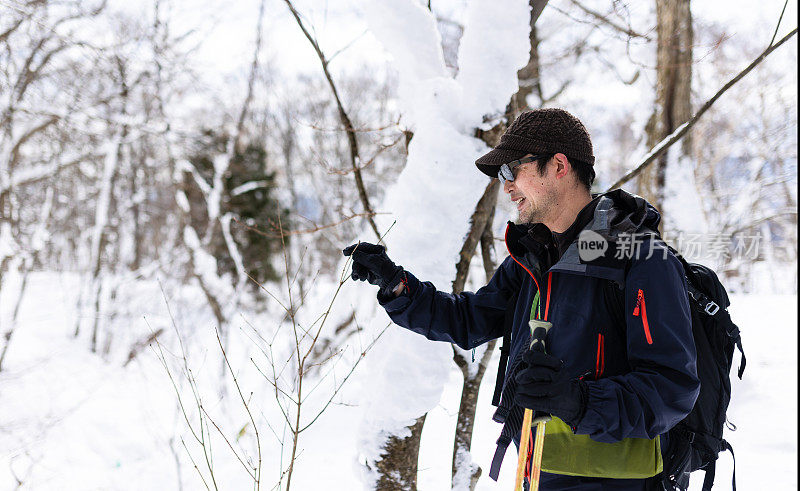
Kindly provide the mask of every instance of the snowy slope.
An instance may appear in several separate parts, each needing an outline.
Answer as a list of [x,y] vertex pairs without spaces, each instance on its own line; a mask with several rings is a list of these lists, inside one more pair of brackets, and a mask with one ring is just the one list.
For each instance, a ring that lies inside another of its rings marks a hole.
[[[117,357],[110,364],[89,353],[84,343],[71,338],[75,300],[74,278],[52,273],[34,275],[20,314],[20,326],[8,355],[8,369],[0,374],[0,489],[15,489],[17,478],[23,482],[22,489],[90,490],[179,489],[178,464],[182,489],[204,489],[177,438],[174,453],[170,450],[170,439],[177,435],[189,438],[176,407],[174,393],[155,355],[149,350],[123,369]],[[726,435],[736,451],[739,489],[793,489],[797,487],[797,295],[732,296],[732,315],[742,329],[748,364],[744,380],[733,382],[734,395],[729,415],[739,429]],[[367,374],[358,372],[343,394],[301,440],[301,451],[292,489],[315,489],[323,478],[329,489],[362,489],[358,450],[360,422],[370,395],[360,390]],[[460,388],[460,374],[453,368],[438,406],[430,412],[424,430],[419,475],[420,490],[448,490],[453,435]],[[478,404],[473,449],[474,459],[487,470],[500,426],[491,421],[490,398],[496,372],[496,356],[487,371]],[[242,469],[221,444],[214,447],[219,489],[245,489],[251,487]],[[264,445],[264,488],[271,488],[280,472],[277,441],[259,418]],[[477,489],[511,489],[515,459],[509,450],[499,485],[483,477]],[[176,308],[176,323],[200,329],[212,326],[211,320],[203,321],[189,309]],[[269,386],[250,381],[248,385],[265,403],[263,415],[275,425],[275,413],[269,408]],[[222,406],[209,397],[209,406],[230,414],[222,421],[236,426],[244,420],[234,404]],[[723,454],[718,464],[718,487],[726,490],[731,470],[730,455]],[[154,294],[151,310],[141,309],[157,325],[164,313]],[[200,378],[211,379],[217,365],[199,359]],[[692,489],[698,489],[703,475],[699,472]],[[234,337],[241,344],[245,337]],[[235,349],[246,352],[246,345]]]

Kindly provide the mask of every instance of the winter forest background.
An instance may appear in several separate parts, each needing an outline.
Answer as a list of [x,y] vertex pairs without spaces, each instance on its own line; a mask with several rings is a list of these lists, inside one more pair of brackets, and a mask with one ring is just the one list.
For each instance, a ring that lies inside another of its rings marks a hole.
[[[249,0],[224,4],[199,0],[0,0],[0,489],[511,489],[515,460],[508,457],[498,485],[486,476],[500,426],[492,422],[490,401],[499,355],[494,342],[471,353],[391,327],[370,286],[352,282],[341,249],[352,242],[384,240],[394,261],[446,291],[477,290],[505,255],[502,233],[514,210],[497,185],[475,170],[474,159],[495,144],[506,125],[525,108],[562,107],[579,117],[592,135],[597,161],[597,193],[617,185],[646,197],[663,211],[663,235],[690,259],[713,266],[731,293],[731,314],[741,328],[749,364],[743,381],[734,380],[730,415],[740,489],[797,488],[797,46],[795,1],[621,0]],[[731,456],[721,454],[716,485],[727,488]]]

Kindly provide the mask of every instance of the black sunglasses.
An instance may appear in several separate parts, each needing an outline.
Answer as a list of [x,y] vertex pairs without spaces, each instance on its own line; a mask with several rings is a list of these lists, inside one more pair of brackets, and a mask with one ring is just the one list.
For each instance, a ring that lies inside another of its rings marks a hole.
[[501,165],[497,175],[497,176],[502,186],[506,181],[513,182],[515,178],[513,171],[514,168],[520,165],[537,161],[542,158],[541,154],[536,156],[526,157]]

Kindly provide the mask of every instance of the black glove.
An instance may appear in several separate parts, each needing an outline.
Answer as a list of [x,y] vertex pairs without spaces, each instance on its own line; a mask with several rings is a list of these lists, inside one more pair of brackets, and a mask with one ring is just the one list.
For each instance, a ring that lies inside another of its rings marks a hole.
[[380,287],[379,296],[385,298],[393,297],[392,292],[403,279],[404,269],[391,261],[387,255],[384,246],[362,242],[348,246],[343,251],[344,256],[352,256],[353,263],[351,276],[353,280],[367,281],[372,284]]
[[539,351],[528,350],[523,356],[524,363],[515,378],[517,385],[515,402],[524,407],[548,413],[559,418],[573,428],[578,425],[586,410],[587,390],[585,382],[576,378],[571,378],[563,369],[564,361]]

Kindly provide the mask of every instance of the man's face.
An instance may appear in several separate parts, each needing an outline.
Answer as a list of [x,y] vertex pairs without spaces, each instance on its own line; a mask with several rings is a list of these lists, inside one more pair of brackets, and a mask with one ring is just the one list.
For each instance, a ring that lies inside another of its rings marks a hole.
[[537,161],[516,166],[513,171],[515,176],[514,181],[505,181],[504,190],[516,205],[519,216],[516,224],[544,222],[558,205],[557,193],[555,185],[555,178],[549,174],[556,174],[549,164],[541,176],[538,171]]

